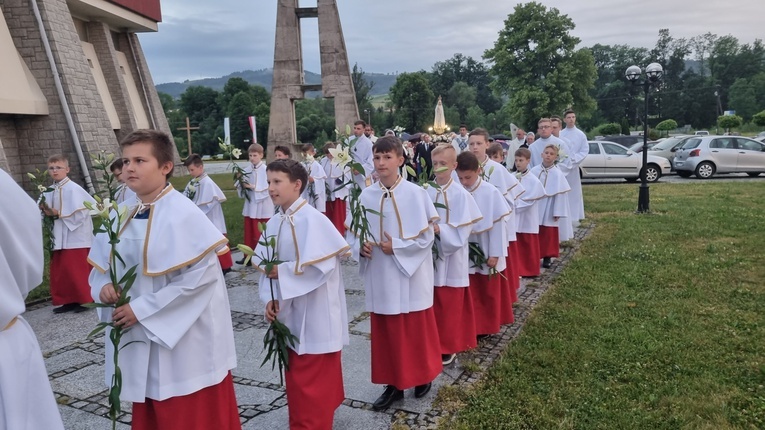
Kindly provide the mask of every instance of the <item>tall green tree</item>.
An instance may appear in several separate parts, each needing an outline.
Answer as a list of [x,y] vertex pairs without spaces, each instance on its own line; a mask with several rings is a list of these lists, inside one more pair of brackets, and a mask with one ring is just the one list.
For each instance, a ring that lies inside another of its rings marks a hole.
[[404,127],[407,131],[414,132],[425,130],[433,124],[435,103],[434,102],[434,95],[431,89],[425,72],[416,72],[412,73],[403,73],[398,76],[390,91],[390,98],[396,113],[395,118],[397,125]]
[[253,97],[247,89],[246,89],[235,94],[230,101],[227,113],[230,122],[231,140],[231,144],[246,151],[252,140],[252,133],[249,124],[248,117],[254,115],[256,106],[255,102]]
[[448,93],[457,82],[463,82],[476,90],[476,98],[475,103],[486,112],[493,112],[501,108],[501,101],[494,95],[490,85],[492,81],[488,68],[484,63],[457,52],[452,58],[444,61],[436,62],[432,68],[432,72],[428,75],[431,87],[436,97],[440,95],[445,106],[455,105],[461,102]]
[[215,154],[219,151],[218,146],[217,138],[222,136],[223,118],[225,109],[220,106],[218,102],[219,93],[213,89],[207,87],[197,86],[191,86],[181,95],[180,104],[181,108],[188,116],[192,126],[198,126],[200,129],[192,132],[192,148],[194,152],[202,154]]
[[470,86],[466,82],[459,81],[452,86],[447,93],[449,102],[449,106],[454,106],[459,113],[460,121],[465,123],[468,113],[468,109],[476,105],[477,96],[477,92],[475,88]]
[[374,86],[374,82],[368,81],[365,77],[365,73],[356,63],[353,67],[352,72],[352,80],[354,87],[356,100],[359,112],[366,121],[366,116],[362,114],[365,111],[373,112],[374,109],[372,105],[370,93]]
[[588,49],[574,49],[580,40],[569,33],[576,27],[572,20],[555,8],[548,8],[536,1],[518,5],[505,21],[493,48],[487,50],[483,56],[491,63],[491,73],[496,77],[495,88],[509,97],[513,118],[520,123],[529,123],[542,116],[561,112],[568,107],[576,109],[579,116],[588,117],[597,106],[588,91],[593,87],[597,75],[592,54]]

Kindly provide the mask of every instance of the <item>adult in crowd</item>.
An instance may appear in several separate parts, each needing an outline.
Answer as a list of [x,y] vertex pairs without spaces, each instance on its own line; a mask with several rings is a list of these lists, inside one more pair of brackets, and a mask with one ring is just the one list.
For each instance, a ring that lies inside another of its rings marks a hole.
[[454,147],[458,154],[468,149],[468,129],[466,124],[460,124],[459,129],[459,134],[454,137],[451,141],[452,146]]
[[545,147],[550,144],[553,144],[559,148],[565,148],[564,142],[560,139],[552,135],[552,124],[550,118],[541,118],[538,122],[538,128],[539,138],[528,146],[531,153],[531,165],[536,166],[542,164],[542,159],[541,155]]
[[374,130],[371,124],[366,124],[364,131],[365,136],[374,144],[377,140],[378,138],[379,137],[375,136]]
[[576,127],[576,115],[574,111],[570,109],[564,112],[564,119],[566,126],[560,133],[561,137],[568,141],[569,149],[568,157],[566,161],[571,167],[566,175],[568,181],[572,191],[569,194],[570,213],[570,218],[574,224],[585,217],[582,194],[581,179],[579,173],[579,166],[589,152],[589,146],[586,134]]
[[417,172],[421,173],[424,165],[429,179],[432,175],[432,167],[433,165],[431,155],[432,150],[437,146],[431,141],[431,136],[426,133],[422,133],[419,138],[419,140],[414,149],[414,158],[417,165]]
[[373,144],[364,133],[366,126],[366,122],[362,120],[357,120],[354,124],[353,131],[353,135],[348,138],[348,143],[354,146],[350,155],[354,161],[361,164],[364,169],[364,173],[354,170],[353,173],[355,182],[363,189],[371,184],[374,171],[373,157],[372,148]]

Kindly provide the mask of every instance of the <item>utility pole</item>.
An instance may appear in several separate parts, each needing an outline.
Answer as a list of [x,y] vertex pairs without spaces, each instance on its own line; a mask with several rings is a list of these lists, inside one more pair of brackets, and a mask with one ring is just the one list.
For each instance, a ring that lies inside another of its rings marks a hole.
[[192,130],[197,130],[200,128],[198,127],[191,127],[189,118],[187,115],[186,120],[186,127],[181,127],[177,128],[177,130],[182,131],[186,131],[187,133],[188,152],[187,157],[191,155],[192,154],[191,133]]

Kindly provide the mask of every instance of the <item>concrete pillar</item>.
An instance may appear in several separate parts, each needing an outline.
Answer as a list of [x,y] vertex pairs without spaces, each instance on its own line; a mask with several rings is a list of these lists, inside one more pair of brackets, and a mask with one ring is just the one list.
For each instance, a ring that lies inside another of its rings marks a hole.
[[[338,129],[344,130],[346,124],[350,125],[359,118],[348,59],[337,7],[336,0],[318,0],[316,8],[300,8],[298,0],[278,0],[273,74],[267,155],[269,160],[273,158],[273,147],[280,145],[289,145],[297,154],[296,123],[294,108],[294,100],[303,99],[306,91],[320,89],[324,97],[334,98],[336,122]],[[322,82],[321,86],[305,86],[301,43],[300,18],[318,18],[319,32]]]

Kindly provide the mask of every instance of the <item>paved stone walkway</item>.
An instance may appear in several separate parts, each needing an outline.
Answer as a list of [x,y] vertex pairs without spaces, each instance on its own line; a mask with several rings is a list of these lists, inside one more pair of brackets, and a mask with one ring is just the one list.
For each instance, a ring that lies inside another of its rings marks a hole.
[[[561,271],[592,227],[584,226],[577,231],[575,240],[562,250],[561,258],[540,277],[526,284],[515,310],[516,323],[503,327],[501,333],[484,339],[476,350],[459,355],[456,362],[446,367],[433,384],[433,390],[422,399],[414,399],[411,389],[407,391],[404,400],[393,404],[393,408],[379,412],[373,411],[370,406],[383,390],[382,386],[372,384],[370,373],[370,319],[364,308],[364,291],[356,265],[353,261],[343,262],[343,268],[350,324],[350,344],[344,348],[342,356],[346,399],[335,415],[334,429],[386,429],[396,424],[406,428],[434,428],[445,413],[433,404],[439,390],[447,385],[462,390],[480,378],[483,372],[504,350],[509,342],[519,334],[531,311],[550,283]],[[95,310],[77,314],[53,315],[50,301],[30,307],[24,315],[37,334],[45,359],[50,379],[66,428],[73,430],[98,430],[110,428],[104,378],[103,336],[87,340],[87,335],[95,325]],[[260,365],[262,358],[262,340],[266,327],[255,285],[257,276],[253,269],[242,268],[226,276],[234,326],[238,366],[233,372],[240,414],[244,429],[288,429],[288,410],[284,388],[280,386],[278,373]],[[125,404],[118,428],[128,429],[132,417],[130,404]]]

